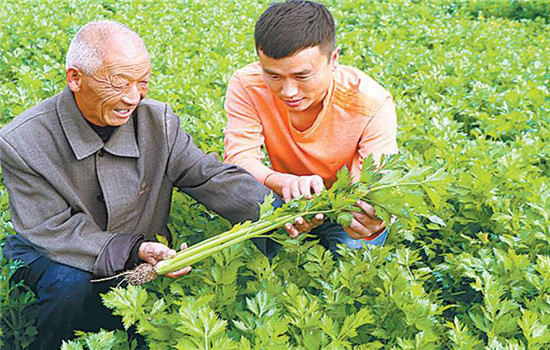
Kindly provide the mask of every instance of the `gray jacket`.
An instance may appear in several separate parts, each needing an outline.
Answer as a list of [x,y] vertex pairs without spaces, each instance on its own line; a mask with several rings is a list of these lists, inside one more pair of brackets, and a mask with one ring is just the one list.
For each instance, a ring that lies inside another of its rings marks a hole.
[[172,189],[175,186],[233,223],[258,217],[258,205],[269,191],[241,168],[221,163],[213,157],[205,154],[194,145],[190,136],[180,129],[178,119],[167,104],[151,100],[143,100],[127,123],[117,128],[105,144],[87,123],[78,109],[71,91],[66,87],[61,93],[29,109],[0,131],[0,157],[5,184],[9,194],[11,219],[17,234],[8,238],[4,251],[7,258],[20,259],[29,264],[31,259],[21,247],[30,247],[54,261],[88,271],[99,276],[110,275],[122,269],[134,244],[142,235],[147,240],[154,240],[156,234],[168,235],[167,223],[169,218]]

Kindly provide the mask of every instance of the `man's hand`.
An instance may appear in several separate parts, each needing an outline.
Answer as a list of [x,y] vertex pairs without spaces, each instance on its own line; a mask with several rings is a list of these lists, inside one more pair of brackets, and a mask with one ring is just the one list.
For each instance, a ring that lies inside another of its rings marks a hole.
[[[160,261],[166,259],[170,258],[176,255],[176,251],[159,242],[143,242],[140,247],[138,254],[139,258],[148,263],[154,266]],[[179,270],[167,274],[164,276],[174,278],[179,276],[184,275],[191,271],[192,267],[190,265]],[[181,246],[181,250],[187,249],[187,244],[183,243]]]
[[324,214],[316,214],[314,218],[309,222],[304,219],[300,217],[295,220],[294,224],[290,223],[285,224],[285,228],[291,237],[293,238],[297,237],[300,233],[306,232],[310,232],[314,228],[318,227],[323,223],[324,219]]
[[385,222],[377,218],[375,214],[374,208],[369,204],[363,201],[359,200],[356,204],[363,212],[352,212],[354,218],[351,223],[348,227],[343,227],[346,234],[352,238],[357,239],[361,239],[368,238],[373,235],[381,231],[385,226]]
[[[303,196],[306,198],[312,198],[312,195],[320,193],[324,188],[324,183],[322,178],[318,175],[313,175],[309,176],[294,176],[289,178],[284,182],[281,190],[284,201],[287,202],[294,198],[297,198]],[[294,223],[286,223],[285,228],[291,237],[293,238],[297,237],[300,233],[309,232],[314,228],[320,226],[324,220],[324,214],[318,214],[309,222],[301,217],[297,218]]]
[[324,184],[323,179],[319,175],[301,176],[283,173],[273,173],[268,176],[265,181],[265,185],[273,190],[283,197],[284,201],[287,202],[294,198],[302,196],[311,198],[311,195],[319,193],[324,189]]
[[287,202],[294,198],[302,196],[306,198],[312,198],[312,194],[317,194],[321,192],[324,188],[324,183],[322,178],[318,175],[313,175],[309,176],[293,176],[292,178],[288,178],[284,183],[281,190],[282,195],[285,202]]
[[[304,196],[311,199],[312,195],[320,193],[324,188],[323,178],[318,175],[302,176],[298,176],[290,174],[280,173],[273,173],[267,177],[265,182],[266,186],[272,189],[280,195],[282,196],[284,201],[287,202],[294,198]],[[291,237],[294,238],[303,232],[308,232],[322,224],[324,220],[324,214],[318,214],[309,222],[300,217],[296,219],[294,223],[286,223],[285,228]]]

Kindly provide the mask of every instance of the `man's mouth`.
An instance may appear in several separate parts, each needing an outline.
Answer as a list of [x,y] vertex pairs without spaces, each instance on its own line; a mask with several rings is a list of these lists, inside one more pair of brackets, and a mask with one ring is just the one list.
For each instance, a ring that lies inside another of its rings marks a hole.
[[286,100],[284,101],[287,105],[287,106],[291,107],[295,107],[299,105],[304,99],[305,98],[301,98],[301,99],[290,100]]
[[125,108],[127,109],[114,109],[114,111],[117,117],[122,118],[126,118],[130,116],[133,110],[134,109],[129,109]]

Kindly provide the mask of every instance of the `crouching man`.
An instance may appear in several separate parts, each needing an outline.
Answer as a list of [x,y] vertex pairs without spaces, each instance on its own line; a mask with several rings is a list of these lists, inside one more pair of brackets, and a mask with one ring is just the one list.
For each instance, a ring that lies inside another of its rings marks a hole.
[[[58,349],[61,341],[72,337],[74,329],[96,331],[100,327],[108,329],[120,326],[120,320],[112,315],[101,303],[99,294],[108,290],[111,282],[89,283],[91,278],[111,275],[133,266],[141,260],[154,265],[161,260],[172,256],[177,252],[155,241],[156,233],[170,239],[167,225],[170,211],[172,188],[176,187],[233,223],[258,218],[258,205],[270,191],[238,166],[223,164],[199,150],[193,143],[190,136],[180,129],[180,121],[166,103],[146,99],[151,71],[151,61],[147,50],[140,36],[119,22],[97,21],[85,25],[72,40],[66,58],[66,89],[23,113],[0,131],[0,160],[8,193],[12,221],[17,234],[7,238],[4,248],[6,258],[22,260],[26,266],[16,272],[15,281],[24,280],[37,295],[38,321],[38,340],[35,346],[44,349]],[[175,278],[190,271],[188,267],[169,275]],[[269,241],[256,241],[264,252]]]
[[[382,154],[393,154],[397,152],[397,118],[391,94],[366,74],[354,68],[338,64],[339,48],[335,48],[335,21],[324,5],[309,1],[292,0],[271,5],[256,22],[254,37],[258,61],[236,71],[228,85],[226,102],[227,124],[225,131],[225,162],[241,166],[250,172],[256,179],[288,200],[300,196],[310,196],[335,182],[338,169],[346,165],[358,181],[363,158],[372,154],[377,162]],[[350,248],[362,248],[365,244],[382,245],[386,239],[385,223],[377,218],[371,205],[359,200],[351,225],[346,227],[327,222],[312,231],[324,246],[334,251],[337,244],[344,244]],[[308,224],[299,218],[295,227],[287,227],[293,235],[297,235],[299,229]],[[264,146],[272,167],[264,165]]]

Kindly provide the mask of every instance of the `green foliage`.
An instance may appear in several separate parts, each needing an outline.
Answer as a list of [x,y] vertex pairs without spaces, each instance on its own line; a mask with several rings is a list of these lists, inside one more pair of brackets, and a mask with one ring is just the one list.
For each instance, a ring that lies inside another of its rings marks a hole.
[[[424,169],[443,169],[450,179],[443,191],[428,191],[430,212],[415,199],[416,193],[402,193],[389,189],[384,196],[370,198],[379,205],[389,201],[412,219],[394,222],[386,247],[360,251],[341,250],[339,260],[307,237],[284,240],[284,250],[270,262],[248,242],[239,243],[196,265],[190,274],[177,280],[162,278],[142,288],[119,288],[107,294],[104,301],[142,333],[152,349],[188,348],[297,349],[541,349],[549,347],[550,303],[550,167],[548,59],[549,53],[548,1],[405,0],[393,1],[357,0],[326,0],[338,23],[337,44],[342,48],[340,62],[364,70],[393,94],[399,118],[398,141],[405,160],[401,169],[416,169],[416,177],[425,181]],[[0,123],[7,123],[19,113],[64,88],[63,61],[69,41],[80,26],[93,19],[106,18],[122,21],[142,35],[152,55],[153,70],[150,97],[169,102],[182,119],[182,125],[204,151],[223,154],[223,107],[225,87],[232,71],[256,59],[253,44],[253,24],[268,2],[247,0],[151,2],[113,1],[94,2],[3,1],[0,18]],[[26,317],[30,294],[6,282],[15,267],[1,258],[2,348],[25,348],[33,338],[32,317]],[[195,243],[229,229],[229,225],[186,196],[175,194],[171,223],[176,247],[183,241]],[[85,334],[65,345],[67,349],[129,349],[124,331]],[[0,238],[12,233],[5,189],[1,188]]]
[[201,242],[177,253],[174,257],[162,261],[155,265],[155,270],[158,275],[164,275],[195,264],[230,246],[249,239],[270,235],[274,230],[282,228],[286,223],[292,223],[299,217],[309,220],[319,213],[324,214],[326,219],[348,227],[353,219],[352,211],[357,210],[356,204],[360,199],[371,203],[378,216],[387,222],[388,230],[394,218],[399,218],[403,226],[415,226],[419,216],[423,216],[433,222],[445,227],[444,221],[432,214],[431,206],[427,203],[428,199],[439,198],[446,192],[442,187],[449,178],[443,174],[443,168],[433,172],[430,167],[414,167],[410,169],[404,168],[396,155],[389,158],[383,156],[378,168],[372,155],[364,160],[360,181],[352,184],[350,171],[345,167],[338,172],[336,181],[330,189],[325,189],[312,198],[295,198],[276,209],[272,206],[274,199],[273,194],[268,195],[260,206],[260,218],[254,222],[248,221],[234,225],[231,229]]

